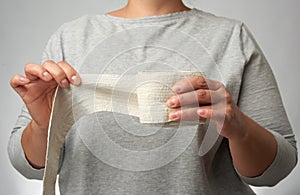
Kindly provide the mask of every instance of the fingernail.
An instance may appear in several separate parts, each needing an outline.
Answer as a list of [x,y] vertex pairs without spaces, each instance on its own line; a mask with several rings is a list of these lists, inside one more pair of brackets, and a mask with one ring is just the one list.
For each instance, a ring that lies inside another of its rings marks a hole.
[[168,105],[172,107],[173,106],[176,104],[176,98],[174,97],[170,98],[168,101]]
[[181,87],[177,85],[172,87],[172,91],[177,92],[175,93],[179,93],[181,91]]
[[72,81],[74,85],[79,85],[81,82],[81,80],[79,76],[75,75],[74,74],[71,78]]
[[26,78],[25,77],[21,77],[18,79],[22,82],[26,82]]
[[48,80],[52,79],[52,76],[47,72],[43,72],[43,76]]
[[207,110],[205,109],[199,109],[198,111],[197,109],[197,114],[201,116],[205,116],[207,114]]
[[63,79],[61,82],[61,84],[63,88],[67,88],[69,85],[69,81],[68,83],[67,79]]
[[169,119],[173,120],[177,119],[179,115],[178,112],[173,112],[169,114]]

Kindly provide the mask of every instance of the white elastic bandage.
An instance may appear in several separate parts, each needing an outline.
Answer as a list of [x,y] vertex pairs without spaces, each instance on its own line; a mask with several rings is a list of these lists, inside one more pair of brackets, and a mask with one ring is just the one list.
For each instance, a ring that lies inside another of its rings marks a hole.
[[136,75],[113,75],[109,74],[95,75],[80,75],[82,79],[81,85],[76,87],[72,86],[68,89],[64,89],[58,88],[56,92],[53,104],[48,132],[48,138],[45,170],[43,184],[43,195],[55,195],[55,189],[56,177],[58,171],[60,154],[66,135],[75,122],[82,116],[93,113],[103,111],[107,111],[131,115],[139,118],[141,123],[165,123],[169,122],[168,115],[171,109],[166,106],[166,100],[174,94],[170,88],[179,80],[192,77],[200,77],[205,76],[200,72],[141,72]]

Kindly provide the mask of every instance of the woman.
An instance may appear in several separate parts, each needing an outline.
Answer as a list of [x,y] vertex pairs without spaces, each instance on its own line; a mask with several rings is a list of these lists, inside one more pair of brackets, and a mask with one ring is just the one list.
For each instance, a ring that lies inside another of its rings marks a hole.
[[[180,40],[183,48],[186,40],[182,34],[186,33],[196,40],[189,50],[191,56],[201,59],[199,63],[207,64],[200,67],[207,74],[208,80],[201,77],[178,81],[172,88],[177,94],[166,101],[167,105],[175,110],[168,115],[171,121],[195,120],[200,117],[210,120],[214,123],[219,134],[225,139],[215,148],[215,152],[209,152],[204,156],[198,156],[201,133],[205,127],[200,125],[196,136],[186,150],[170,163],[155,169],[140,171],[124,170],[105,163],[95,155],[95,149],[100,147],[100,143],[87,143],[82,136],[82,132],[73,127],[66,138],[60,164],[59,179],[61,194],[222,194],[254,194],[247,184],[259,186],[273,186],[289,174],[296,164],[297,160],[296,141],[285,112],[275,80],[267,61],[246,27],[240,22],[215,16],[196,9],[187,8],[181,0],[154,0],[150,1],[128,0],[127,5],[120,9],[103,15],[87,16],[65,24],[51,37],[44,52],[42,65],[30,64],[25,65],[25,76],[17,75],[12,78],[11,85],[22,98],[26,106],[23,110],[12,133],[9,144],[9,154],[13,165],[27,178],[42,179],[44,169],[49,121],[55,90],[58,85],[63,88],[68,88],[72,85],[76,86],[81,83],[80,74],[97,73],[106,73],[123,74],[130,66],[120,67],[112,63],[100,70],[95,64],[104,61],[107,54],[99,53],[92,55],[91,53],[108,46],[103,41],[112,34],[125,31],[128,39],[147,39],[146,43],[151,45],[166,34],[175,31],[184,33],[174,34],[176,40]],[[112,140],[126,148],[144,150],[149,150],[165,143],[171,138],[177,128],[165,127],[159,137],[129,137],[117,123],[111,113],[98,113],[97,118],[101,120],[101,125],[110,135]],[[192,65],[182,57],[174,58],[174,53],[166,51],[155,52],[150,46],[132,51],[129,44],[127,52],[132,52],[130,56],[122,56],[118,59],[124,64],[129,61],[133,64],[164,60],[168,63],[173,63],[176,71],[194,70]],[[84,128],[90,137],[96,134],[95,122],[87,116],[82,119],[91,122]],[[207,53],[193,55],[193,50],[198,40]],[[140,126],[130,120],[125,128],[132,129],[142,128],[149,129],[154,127],[145,125]],[[221,72],[223,81],[210,79],[217,71]],[[156,67],[152,64],[142,68],[148,70],[163,68],[160,64]],[[155,162],[160,158],[169,158],[157,156],[146,160]],[[157,34],[148,33],[152,29],[157,29]],[[108,47],[109,54],[118,52]],[[227,105],[219,106],[224,98]],[[127,115],[118,116],[127,121]],[[199,104],[185,109],[185,106]],[[170,152],[176,152],[176,146]],[[225,107],[225,114],[221,109]]]

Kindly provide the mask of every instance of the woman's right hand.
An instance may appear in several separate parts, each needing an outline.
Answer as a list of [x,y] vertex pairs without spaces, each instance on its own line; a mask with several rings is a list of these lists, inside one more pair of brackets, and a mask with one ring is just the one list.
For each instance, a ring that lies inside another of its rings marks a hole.
[[48,128],[49,122],[52,106],[54,96],[57,85],[63,88],[68,88],[70,84],[76,85],[80,84],[81,80],[78,74],[71,65],[66,62],[62,62],[56,63],[54,61],[48,60],[41,65],[28,63],[25,67],[25,75],[27,76],[16,75],[12,78],[10,83],[12,87],[19,95],[22,99],[26,106],[32,118],[31,124],[44,133],[46,133]]

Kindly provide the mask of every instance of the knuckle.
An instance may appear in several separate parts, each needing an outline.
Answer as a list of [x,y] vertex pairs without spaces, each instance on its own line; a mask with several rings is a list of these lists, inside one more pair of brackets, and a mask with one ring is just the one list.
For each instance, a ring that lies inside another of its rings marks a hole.
[[226,90],[225,95],[226,102],[230,104],[231,102],[231,96],[229,92],[227,91]]
[[64,71],[62,67],[57,63],[56,63],[52,60],[48,60],[43,63],[43,68],[45,68],[55,79],[56,80],[58,81],[64,79],[66,76]]
[[231,121],[233,117],[232,118],[233,114],[233,110],[231,106],[227,106],[226,109],[226,113],[225,118],[226,116],[225,120],[227,121]]
[[225,121],[228,122],[232,121],[232,116],[230,114],[226,114],[225,117]]
[[33,64],[29,63],[27,63],[24,67],[24,71],[27,72],[31,70],[33,66]]
[[61,61],[57,63],[60,67],[66,67],[67,65],[67,63],[63,61]]
[[231,106],[229,105],[227,105],[226,109],[226,113],[230,115],[232,114],[233,110]]
[[66,77],[65,73],[61,70],[61,71],[56,72],[55,76],[57,79],[58,80],[62,80]]
[[68,64],[68,63],[64,61],[61,61],[57,63],[67,75],[71,75],[75,73],[77,72],[73,69],[73,67]]
[[197,97],[203,99],[205,96],[206,98],[207,93],[206,90],[205,90],[200,89],[196,91],[196,93]]
[[204,77],[198,77],[196,80],[197,83],[199,87],[204,88],[208,87],[207,86],[207,84]]
[[43,64],[42,66],[47,67],[48,67],[54,64],[55,62],[52,60],[46,60]]

